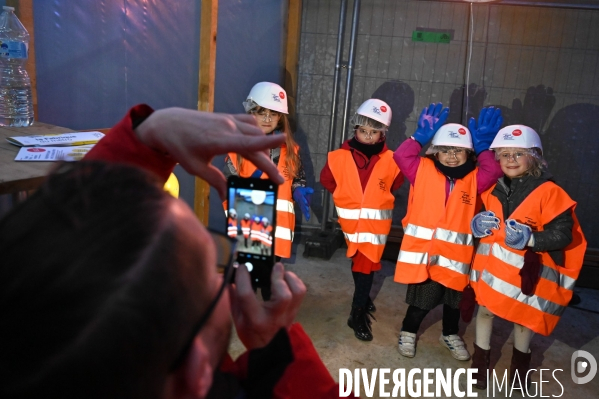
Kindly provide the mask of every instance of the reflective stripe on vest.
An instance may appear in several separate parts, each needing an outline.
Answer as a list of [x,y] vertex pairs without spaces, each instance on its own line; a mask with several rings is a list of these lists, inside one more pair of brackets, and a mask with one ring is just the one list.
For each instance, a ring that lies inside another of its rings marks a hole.
[[284,199],[277,199],[276,208],[277,211],[284,212],[294,213],[294,206],[292,202]]
[[393,215],[393,209],[388,209],[382,210],[365,208],[355,209],[347,209],[336,206],[338,216],[344,219],[356,220],[360,219],[383,220],[391,220]]
[[435,168],[434,162],[426,158],[421,158],[415,182],[411,185],[407,214],[402,222],[404,226],[404,235],[396,266],[395,281],[402,283],[418,283],[430,278],[451,289],[462,291],[468,281],[468,273],[474,250],[474,239],[470,231],[470,221],[475,212],[477,195],[476,186],[476,169],[461,179],[456,180],[454,188],[447,197],[445,190],[447,178]]
[[292,241],[294,236],[294,232],[290,229],[280,226],[276,226],[275,231],[275,238],[279,238],[282,239]]
[[375,245],[385,245],[387,239],[387,235],[382,234],[362,233],[356,233],[350,234],[344,233],[345,238],[349,241],[353,243],[369,243]]
[[374,263],[380,261],[391,225],[395,198],[390,191],[395,180],[400,172],[393,158],[393,153],[389,150],[380,153],[366,185],[362,188],[357,167],[350,151],[342,149],[328,153],[328,164],[336,183],[336,188],[333,194],[333,198],[339,218],[338,221],[344,234],[348,248],[345,256],[351,257],[355,255],[358,250]]
[[566,307],[534,295],[528,296],[522,293],[520,287],[511,284],[493,275],[488,270],[483,270],[481,278],[488,286],[497,292],[521,303],[532,307],[542,312],[557,316],[561,315]]

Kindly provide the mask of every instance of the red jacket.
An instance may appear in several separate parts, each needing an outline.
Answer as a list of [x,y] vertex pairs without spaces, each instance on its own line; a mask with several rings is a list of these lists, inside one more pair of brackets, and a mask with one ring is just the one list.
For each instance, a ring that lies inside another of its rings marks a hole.
[[[339,398],[339,386],[333,379],[320,358],[310,339],[299,324],[295,323],[287,332],[292,351],[292,360],[287,365],[283,364],[284,370],[280,379],[275,383],[272,398],[290,399]],[[100,160],[128,164],[136,166],[151,172],[165,182],[177,163],[168,156],[151,149],[139,141],[133,129],[134,122],[147,118],[153,111],[149,106],[141,104],[133,107],[123,119],[114,126],[106,136],[87,153],[84,159],[89,160]],[[255,353],[259,358],[261,349],[246,352],[234,362],[228,355],[221,368],[221,372],[235,376],[239,381],[242,387],[251,383],[248,374],[253,376],[262,370],[248,370],[248,359]]]

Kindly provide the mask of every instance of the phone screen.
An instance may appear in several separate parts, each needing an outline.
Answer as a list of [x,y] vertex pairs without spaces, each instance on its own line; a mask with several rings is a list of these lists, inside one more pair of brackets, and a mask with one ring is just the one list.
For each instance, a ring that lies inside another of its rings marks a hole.
[[252,278],[252,286],[257,287],[270,286],[270,275],[274,261],[276,214],[276,195],[278,186],[268,179],[242,178],[232,175],[228,180],[227,232],[230,238],[237,238],[237,263],[246,265]]

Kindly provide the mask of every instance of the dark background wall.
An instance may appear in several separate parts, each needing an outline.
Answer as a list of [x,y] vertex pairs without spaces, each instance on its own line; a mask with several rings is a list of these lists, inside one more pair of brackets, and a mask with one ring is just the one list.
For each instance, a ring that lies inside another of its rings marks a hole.
[[[542,138],[549,167],[559,183],[578,202],[577,213],[591,247],[599,247],[599,214],[595,204],[599,203],[599,189],[594,180],[599,173],[599,135],[593,133],[599,117],[599,74],[597,70],[599,54],[599,10],[582,10],[562,8],[511,6],[498,4],[473,4],[453,2],[390,0],[363,0],[361,6],[354,75],[349,113],[350,117],[361,102],[370,97],[377,97],[389,102],[393,112],[393,122],[388,134],[388,145],[393,150],[415,130],[417,117],[423,107],[432,102],[442,102],[451,107],[450,122],[466,123],[468,116],[476,116],[483,106],[494,105],[502,108],[506,124],[523,123],[535,128]],[[332,97],[334,65],[340,5],[340,0],[305,0],[303,13],[299,73],[297,132],[298,139],[304,146],[302,154],[311,183],[317,188],[312,208],[315,215],[312,224],[317,226],[322,216],[322,190],[318,182],[320,172],[326,160]],[[450,43],[428,43],[412,41],[412,33],[417,28],[444,30],[451,33]],[[398,225],[405,212],[408,188],[405,184],[397,195],[393,222]],[[343,60],[347,61],[352,4],[349,0]],[[335,138],[337,148],[340,142],[341,110],[339,105]],[[340,89],[340,106],[345,90],[343,82]],[[345,83],[345,69],[341,80]]]
[[[147,103],[156,109],[174,106],[197,109],[199,65],[200,0],[156,1],[128,0],[60,0],[54,1],[34,0],[38,104],[38,117],[40,121],[74,129],[107,128],[119,121],[131,106],[140,103]],[[243,113],[242,102],[252,86],[259,81],[266,80],[282,84],[282,57],[287,10],[286,3],[278,0],[219,0],[215,98],[215,112]],[[178,166],[175,171],[181,186],[181,197],[192,206],[194,196],[194,178]],[[224,227],[224,215],[216,191],[211,191],[210,225],[216,228]]]

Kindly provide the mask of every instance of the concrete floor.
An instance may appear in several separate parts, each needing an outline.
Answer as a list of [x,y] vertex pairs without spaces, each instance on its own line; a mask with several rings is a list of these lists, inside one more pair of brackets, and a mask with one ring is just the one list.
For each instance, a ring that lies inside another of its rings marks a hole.
[[[441,332],[441,305],[431,311],[424,320],[418,335],[416,356],[411,359],[401,356],[397,350],[397,339],[407,307],[404,300],[407,286],[393,282],[394,262],[384,262],[383,269],[377,275],[371,296],[377,293],[375,301],[377,322],[373,322],[374,341],[366,342],[357,340],[346,323],[350,309],[353,284],[348,260],[345,256],[345,248],[338,249],[329,261],[302,257],[303,245],[299,244],[296,249],[296,255],[286,263],[287,269],[296,273],[306,284],[308,292],[297,318],[312,339],[325,364],[335,379],[339,380],[339,369],[367,368],[369,375],[373,368],[405,369],[407,374],[411,368],[437,368],[453,370],[470,367],[470,361],[464,362],[453,359],[448,350],[437,343]],[[572,308],[568,308],[551,336],[547,337],[536,335],[531,344],[533,369],[551,369],[543,374],[542,395],[537,392],[536,396],[571,398],[599,398],[599,372],[589,384],[576,385],[570,376],[572,352],[581,349],[587,351],[599,361],[599,291],[576,288],[583,301],[577,307],[593,310],[593,312]],[[513,324],[496,317],[492,342],[491,364],[499,375],[509,368],[511,358],[513,338]],[[475,335],[475,318],[468,324],[461,322],[460,333],[472,354]],[[473,389],[480,397],[510,397],[496,390],[495,394]],[[233,355],[240,353],[243,347],[235,338],[230,349]],[[367,396],[362,385],[360,392],[362,398],[369,397],[380,398],[378,384],[372,396]],[[533,375],[533,382],[539,382],[539,372]],[[393,386],[392,380],[385,390],[391,393]],[[465,377],[461,376],[460,385],[465,389]],[[519,391],[514,391],[512,397],[522,397]],[[556,369],[564,370],[555,372],[555,379],[551,373]]]

